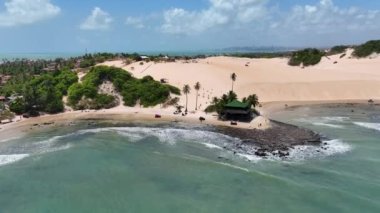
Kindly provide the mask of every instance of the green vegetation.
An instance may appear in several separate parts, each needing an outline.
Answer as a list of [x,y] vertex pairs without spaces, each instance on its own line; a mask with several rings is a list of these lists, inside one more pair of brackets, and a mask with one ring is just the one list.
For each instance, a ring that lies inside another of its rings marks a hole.
[[[214,97],[210,105],[206,108],[205,112],[209,113],[213,112],[217,112],[220,116],[222,114],[224,106],[231,102],[238,100],[237,94],[232,91],[231,90],[228,94],[224,94],[221,98]],[[250,106],[254,108],[260,103],[256,94],[254,94],[242,99],[242,102],[250,105]]]
[[345,52],[349,47],[350,49],[350,46],[342,45],[338,45],[340,46],[336,46],[332,47],[328,53],[328,55],[333,55],[345,53]]
[[116,90],[120,93],[123,98],[125,105],[130,106],[135,106],[139,102],[142,106],[147,107],[155,106],[165,102],[169,99],[171,93],[179,95],[180,91],[179,89],[169,85],[162,84],[154,80],[151,76],[147,76],[141,79],[136,79],[129,73],[122,69],[113,67],[101,66],[93,67],[90,71],[84,78],[82,83],[76,83],[69,88],[68,97],[68,104],[75,109],[100,109],[113,107],[117,102],[116,98],[110,95],[98,93],[98,88],[104,81],[108,81],[112,82]]
[[3,120],[9,119],[13,119],[15,117],[13,113],[11,111],[4,109],[1,105],[0,103],[0,121]]
[[65,70],[49,73],[28,78],[23,81],[11,82],[10,85],[5,85],[6,91],[5,93],[13,92],[13,95],[19,96],[17,99],[10,103],[9,107],[11,111],[15,112],[17,114],[29,113],[30,114],[35,114],[40,111],[50,113],[56,113],[64,111],[64,105],[62,99],[63,95],[67,94],[67,89],[74,83],[78,81],[76,74],[69,70],[65,69]]
[[10,103],[9,107],[11,111],[19,115],[24,113],[25,111],[25,107],[26,105],[24,100],[22,99],[24,98],[17,98],[16,100]]
[[312,66],[318,64],[321,60],[325,53],[317,49],[305,49],[303,50],[297,51],[293,53],[288,63],[291,66],[301,66],[299,65],[308,66]]
[[380,40],[371,40],[373,41],[369,41],[364,44],[360,45],[356,47],[355,48],[355,52],[354,50],[353,55],[359,58],[367,57],[374,53],[380,53]]

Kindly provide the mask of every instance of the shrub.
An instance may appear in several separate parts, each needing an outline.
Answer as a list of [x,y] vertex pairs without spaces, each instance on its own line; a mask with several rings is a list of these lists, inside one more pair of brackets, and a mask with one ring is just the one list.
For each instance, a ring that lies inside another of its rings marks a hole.
[[75,105],[80,101],[83,96],[83,88],[82,84],[77,83],[73,85],[69,88],[68,95],[68,101],[69,105],[75,106],[73,105]]
[[176,95],[181,95],[181,90],[178,88],[170,85],[166,85],[170,91],[172,93]]
[[353,53],[353,55],[359,58],[366,57],[367,57],[374,53],[380,53],[380,40],[371,40],[373,41],[369,41],[364,44],[360,45],[356,47]]
[[25,111],[25,101],[23,99],[19,98],[18,97],[15,101],[11,102],[9,106],[10,110],[18,115],[20,115],[24,113]]
[[301,65],[306,66],[310,66],[318,64],[321,60],[324,55],[324,53],[317,49],[307,49],[299,51],[293,53],[288,63],[291,66],[299,66]]
[[341,54],[345,52],[349,47],[350,49],[350,46],[340,45],[338,46],[336,46],[332,47],[328,53],[328,55],[332,55]]
[[[165,102],[169,98],[171,93],[180,94],[180,90],[178,88],[155,81],[152,76],[146,76],[141,79],[134,79],[131,74],[122,69],[104,66],[99,66],[91,69],[89,73],[84,78],[82,84],[75,84],[69,88],[69,104],[75,108],[96,108],[94,109],[109,108],[115,106],[115,97],[107,95],[98,94],[98,86],[107,80],[112,82],[115,87],[121,95],[126,106],[135,106],[139,100],[142,106],[147,107],[155,106]],[[92,99],[87,101],[86,99]]]
[[94,102],[94,106],[91,108],[96,109],[101,109],[103,108],[108,109],[116,106],[117,102],[115,97],[110,95],[104,94],[98,94],[95,99]]
[[80,68],[87,68],[95,65],[96,63],[94,59],[84,59],[84,60],[80,62]]

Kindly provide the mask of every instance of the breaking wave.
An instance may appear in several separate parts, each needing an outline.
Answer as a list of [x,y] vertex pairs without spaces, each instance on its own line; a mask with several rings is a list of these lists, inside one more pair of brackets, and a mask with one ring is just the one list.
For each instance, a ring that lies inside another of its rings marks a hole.
[[23,159],[29,156],[28,154],[13,154],[9,155],[0,155],[0,166],[1,166],[13,163]]
[[[191,143],[198,144],[208,149],[212,150],[221,156],[227,156],[230,160],[236,157],[254,163],[264,160],[279,160],[298,161],[312,158],[329,156],[350,151],[351,147],[339,140],[326,141],[323,146],[297,146],[289,150],[289,155],[285,158],[281,158],[274,154],[270,154],[266,157],[260,157],[254,154],[258,149],[258,147],[242,144],[240,140],[223,134],[207,131],[192,129],[158,128],[139,127],[111,127],[107,128],[85,129],[64,135],[51,137],[51,138],[28,143],[15,143],[0,152],[0,166],[7,164],[12,163],[27,157],[42,154],[68,149],[72,147],[76,140],[76,136],[91,134],[106,133],[113,133],[128,138],[128,141],[135,143],[149,137],[155,137],[161,143],[172,145],[179,143]],[[15,154],[17,153],[26,153],[24,154]],[[71,136],[74,139],[70,140]]]
[[331,156],[348,152],[352,150],[352,147],[348,144],[347,144],[340,140],[337,139],[335,140],[324,141],[321,146],[307,145],[300,145],[289,149],[289,155],[284,157],[279,157],[278,155],[271,153],[266,153],[268,156],[262,157],[255,155],[255,152],[258,150],[255,148],[253,148],[246,153],[237,153],[238,156],[250,162],[256,163],[262,160],[275,161],[298,162],[313,159],[323,158]]
[[304,119],[306,118],[296,119],[296,121],[304,123],[308,123],[312,124],[316,126],[324,126],[332,128],[343,129],[344,127],[345,126],[341,124],[351,120],[350,119],[349,117],[312,117],[310,118]]
[[380,131],[380,123],[372,123],[358,122],[354,122],[355,125],[369,129]]
[[218,133],[207,131],[188,129],[162,128],[135,127],[112,127],[110,128],[100,128],[96,129],[82,130],[78,131],[78,134],[96,133],[103,132],[113,132],[125,137],[129,138],[132,142],[136,142],[143,139],[147,137],[156,137],[160,142],[167,143],[173,145],[179,142],[193,142],[202,143],[210,148],[214,148],[224,146],[228,143],[241,141],[239,139],[233,138],[229,136]]
[[338,154],[342,154],[348,152],[352,150],[352,147],[348,144],[340,140],[336,139],[335,140],[323,141],[324,145],[322,146],[311,146],[313,145],[295,146],[296,147],[290,149],[289,155],[286,159],[293,161],[300,161],[309,159],[316,158],[326,157]]

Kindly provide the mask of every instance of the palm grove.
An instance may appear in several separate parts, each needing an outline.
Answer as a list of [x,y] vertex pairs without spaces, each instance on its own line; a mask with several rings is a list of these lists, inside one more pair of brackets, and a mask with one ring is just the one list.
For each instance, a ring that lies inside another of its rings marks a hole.
[[[227,94],[223,94],[221,98],[215,97],[213,98],[210,105],[205,109],[205,112],[209,113],[213,112],[217,112],[220,116],[223,112],[223,110],[224,106],[231,102],[238,100],[238,96],[237,95],[234,91],[234,86],[237,79],[237,75],[236,73],[232,73],[230,77],[231,78],[232,86],[232,90],[230,90]],[[244,103],[248,103],[251,108],[254,108],[259,105],[259,100],[257,94],[253,94],[247,97],[246,97],[241,100]],[[188,96],[191,92],[191,87],[188,85],[184,85],[183,90],[183,92],[186,96],[186,102],[185,107],[187,113],[188,107]],[[198,81],[194,86],[194,88],[196,92],[196,103],[195,110],[199,109],[198,103],[199,93],[200,88],[201,90],[201,85]],[[256,111],[254,112],[258,114]]]

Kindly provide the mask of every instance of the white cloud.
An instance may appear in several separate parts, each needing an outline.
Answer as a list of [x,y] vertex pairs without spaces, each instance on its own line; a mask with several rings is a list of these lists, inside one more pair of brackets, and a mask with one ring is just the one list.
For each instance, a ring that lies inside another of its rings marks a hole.
[[110,25],[111,24],[113,20],[111,16],[100,8],[99,7],[95,7],[89,17],[80,25],[80,29],[85,30],[105,30],[109,29]]
[[343,32],[349,30],[363,30],[370,29],[375,27],[379,28],[377,22],[380,21],[380,15],[379,11],[362,10],[354,7],[344,8],[337,7],[332,0],[320,0],[318,4],[315,5],[295,6],[285,19],[281,20],[273,25],[286,30],[300,33],[313,32],[320,34]]
[[31,24],[40,21],[51,18],[59,14],[61,10],[58,6],[54,5],[48,0],[7,0],[5,3],[5,11],[0,12],[0,26],[7,27],[19,25]]
[[131,17],[127,17],[125,23],[126,25],[134,27],[138,29],[146,28],[145,27],[143,20],[141,18]]
[[161,27],[162,32],[173,34],[198,34],[215,27],[231,24],[251,23],[258,20],[264,16],[265,16],[267,11],[265,6],[266,0],[209,0],[210,4],[209,8],[198,11],[190,11],[180,8],[174,8],[164,12],[164,22]]

